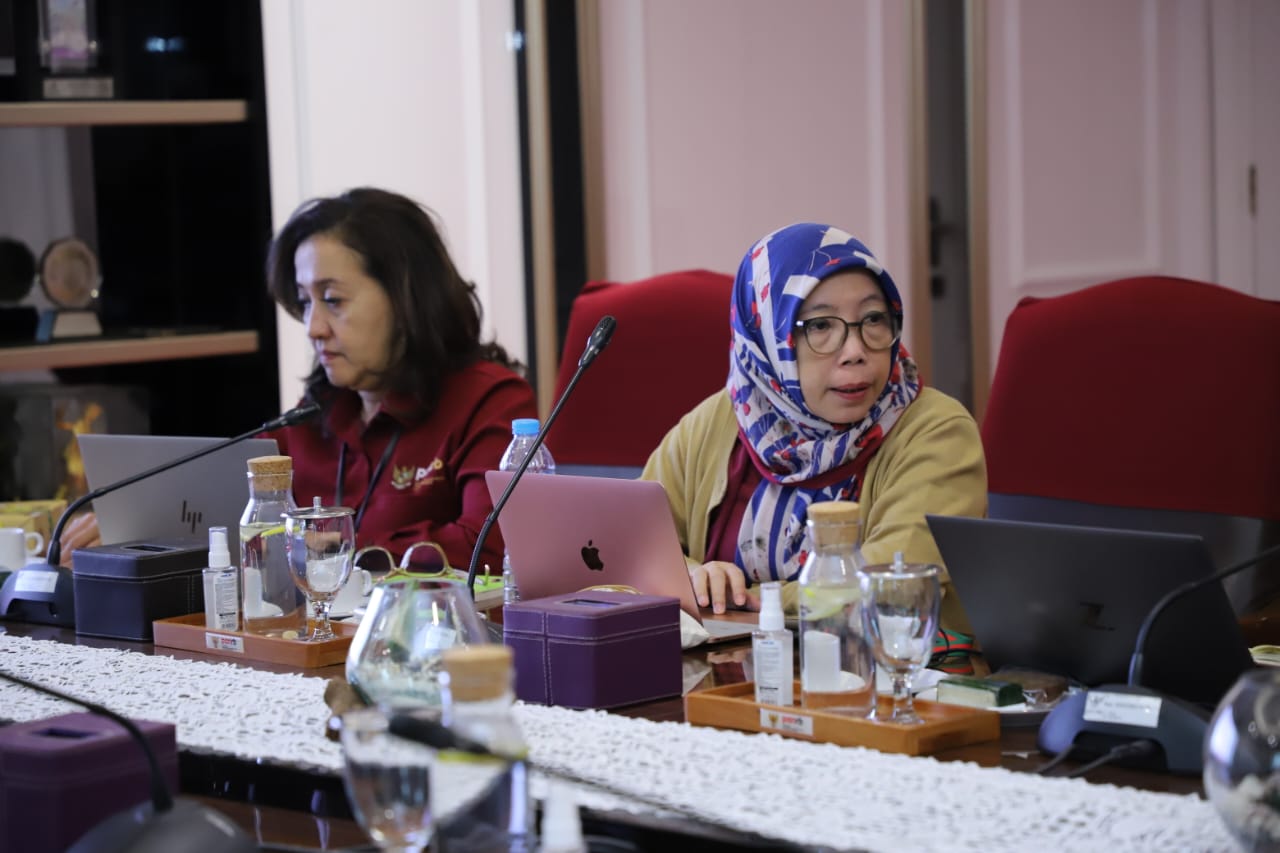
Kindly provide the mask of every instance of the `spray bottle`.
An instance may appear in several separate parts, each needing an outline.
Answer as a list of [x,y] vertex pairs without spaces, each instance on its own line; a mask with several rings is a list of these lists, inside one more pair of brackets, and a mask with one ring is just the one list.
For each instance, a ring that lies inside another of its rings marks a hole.
[[239,597],[237,587],[238,573],[230,563],[226,526],[209,527],[209,548],[208,567],[203,570],[203,587],[206,627],[213,630],[234,631],[239,628]]

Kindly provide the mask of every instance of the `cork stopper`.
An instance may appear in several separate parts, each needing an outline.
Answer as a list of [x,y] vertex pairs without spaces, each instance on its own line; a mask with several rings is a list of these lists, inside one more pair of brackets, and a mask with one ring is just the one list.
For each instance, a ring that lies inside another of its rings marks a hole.
[[247,464],[251,488],[263,491],[278,491],[289,490],[292,485],[292,459],[288,456],[275,455],[249,458]]
[[858,502],[837,500],[813,503],[808,507],[808,518],[814,547],[851,546],[858,543],[860,532],[860,511]]
[[447,684],[454,701],[471,702],[498,699],[511,690],[512,651],[509,646],[498,644],[485,644],[468,647],[455,647],[445,650],[441,656],[441,662],[447,678]]
[[857,523],[860,519],[860,511],[858,502],[837,500],[813,503],[808,507],[808,517],[820,523]]

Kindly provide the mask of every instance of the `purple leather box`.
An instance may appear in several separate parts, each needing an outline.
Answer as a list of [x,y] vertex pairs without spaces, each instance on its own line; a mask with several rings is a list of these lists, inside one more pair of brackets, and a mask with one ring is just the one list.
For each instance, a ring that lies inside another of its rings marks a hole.
[[682,683],[679,602],[677,598],[602,591],[584,591],[507,604],[503,609],[504,642],[514,650],[516,696],[522,701],[576,708],[610,708],[682,694]]
[[[117,723],[85,712],[0,727],[0,850],[59,853],[107,817],[150,799],[150,778],[146,759],[138,744]],[[172,724],[138,720],[134,721],[151,744],[172,793],[179,787],[175,729]]]

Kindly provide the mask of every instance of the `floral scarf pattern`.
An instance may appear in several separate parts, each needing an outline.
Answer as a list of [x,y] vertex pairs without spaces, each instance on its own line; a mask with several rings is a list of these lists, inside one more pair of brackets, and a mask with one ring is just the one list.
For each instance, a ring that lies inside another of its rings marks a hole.
[[734,285],[731,318],[733,339],[727,388],[744,442],[763,478],[751,499],[739,533],[736,560],[753,582],[795,579],[807,556],[805,523],[810,502],[858,498],[867,464],[921,387],[915,364],[899,342],[890,351],[892,368],[886,386],[862,422],[834,425],[810,412],[804,402],[797,369],[794,328],[800,306],[821,280],[843,270],[865,269],[876,278],[892,313],[902,328],[902,301],[891,277],[863,244],[844,231],[825,225],[802,223],[785,227],[761,239],[742,260]]

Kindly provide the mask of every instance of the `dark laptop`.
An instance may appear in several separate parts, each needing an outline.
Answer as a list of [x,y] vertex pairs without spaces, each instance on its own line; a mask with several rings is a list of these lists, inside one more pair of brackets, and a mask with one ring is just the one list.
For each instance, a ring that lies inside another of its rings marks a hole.
[[[1085,684],[1124,683],[1140,626],[1153,606],[1168,592],[1185,583],[1207,577],[1215,570],[1203,540],[1197,536],[932,515],[926,517],[948,572],[992,670],[1005,666],[1022,666],[1063,675]],[[1153,625],[1147,638],[1143,684],[1197,703],[1215,703],[1253,662],[1220,581],[1194,591],[1169,606]]]

